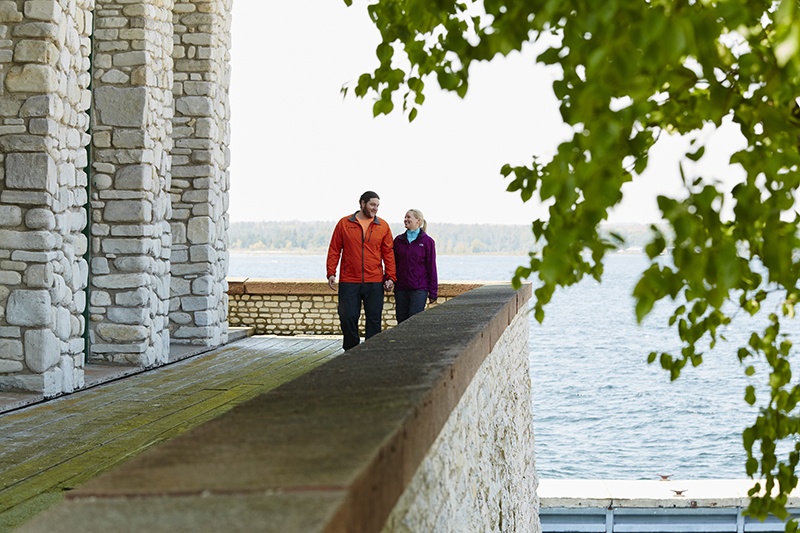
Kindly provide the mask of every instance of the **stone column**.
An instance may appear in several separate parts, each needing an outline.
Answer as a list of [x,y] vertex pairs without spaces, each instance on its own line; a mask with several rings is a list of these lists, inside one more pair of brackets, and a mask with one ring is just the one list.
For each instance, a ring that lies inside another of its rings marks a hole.
[[169,354],[169,333],[168,324],[171,236],[168,222],[171,212],[169,195],[172,103],[172,51],[173,47],[172,0],[97,0],[94,39],[94,81],[92,212],[92,266],[90,302],[92,358],[146,367],[167,363]]
[[93,0],[1,0],[0,5],[0,389],[21,389],[39,392],[50,397],[82,387],[85,346],[83,335],[88,267],[84,257],[88,242],[82,232],[86,225],[86,156],[90,78],[88,72]]
[[227,286],[228,252],[227,248],[229,172],[229,107],[228,98],[231,0],[176,0],[174,9],[175,47],[175,103],[172,195],[173,207],[172,231],[173,235],[171,325],[173,342],[214,346],[227,342]]

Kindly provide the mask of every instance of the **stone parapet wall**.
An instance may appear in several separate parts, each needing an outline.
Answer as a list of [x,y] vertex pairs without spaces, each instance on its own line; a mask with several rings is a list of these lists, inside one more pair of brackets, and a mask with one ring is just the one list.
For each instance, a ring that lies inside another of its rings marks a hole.
[[521,311],[512,321],[481,366],[398,502],[383,529],[383,533],[430,531],[452,532],[505,531],[518,533],[539,531],[537,484],[535,468],[530,376],[528,359],[529,315]]
[[[326,282],[291,280],[271,280],[247,278],[228,278],[229,318],[230,327],[253,327],[256,334],[294,335],[299,334],[322,335],[340,334],[337,293],[329,288]],[[483,283],[441,282],[439,288],[439,297],[436,303],[427,305],[429,309],[468,291],[483,285]],[[396,326],[394,296],[389,292],[384,300],[383,319],[383,329]],[[364,317],[362,312],[360,323],[362,337],[364,333]]]
[[532,292],[529,284],[516,291],[506,285],[479,287],[378,335],[289,382],[237,406],[214,419],[158,445],[71,491],[63,502],[24,526],[24,531],[176,531],[187,525],[201,531],[359,532],[492,532],[539,533],[530,382],[528,375],[528,303]]

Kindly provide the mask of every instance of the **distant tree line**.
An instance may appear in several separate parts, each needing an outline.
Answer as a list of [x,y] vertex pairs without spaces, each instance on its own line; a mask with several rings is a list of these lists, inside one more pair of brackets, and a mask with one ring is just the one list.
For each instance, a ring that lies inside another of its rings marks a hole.
[[[233,250],[266,251],[293,251],[326,252],[335,222],[264,221],[258,222],[240,222],[232,223],[229,230],[229,247]],[[429,225],[428,232],[436,241],[437,253],[445,255],[474,254],[525,254],[533,250],[535,245],[530,227],[525,225],[475,224],[459,224],[443,223]],[[612,232],[624,238],[624,243],[619,245],[620,249],[643,247],[650,236],[649,226],[638,224],[606,226],[604,230],[610,240]],[[391,224],[392,232],[395,236],[405,230],[401,225]]]

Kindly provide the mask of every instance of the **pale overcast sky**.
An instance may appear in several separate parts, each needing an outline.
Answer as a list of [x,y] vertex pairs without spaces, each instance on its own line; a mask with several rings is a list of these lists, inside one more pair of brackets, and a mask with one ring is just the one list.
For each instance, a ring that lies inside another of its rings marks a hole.
[[[232,110],[231,218],[232,222],[266,220],[332,221],[358,209],[358,197],[366,190],[375,190],[381,197],[379,216],[398,224],[408,208],[420,208],[430,222],[527,224],[542,213],[531,202],[523,205],[518,195],[504,191],[508,183],[498,172],[504,163],[528,164],[533,154],[550,154],[566,134],[551,87],[553,74],[534,64],[532,52],[472,67],[470,89],[465,99],[436,90],[431,80],[425,103],[413,124],[399,114],[372,118],[371,101],[340,95],[341,86],[353,83],[361,73],[374,69],[378,32],[369,22],[364,1],[347,8],[342,0],[238,0],[233,3],[233,32],[231,106]],[[613,221],[652,222],[657,218],[655,194],[676,191],[678,165],[667,156],[672,140],[650,157],[655,170],[625,191],[625,204],[613,215]]]

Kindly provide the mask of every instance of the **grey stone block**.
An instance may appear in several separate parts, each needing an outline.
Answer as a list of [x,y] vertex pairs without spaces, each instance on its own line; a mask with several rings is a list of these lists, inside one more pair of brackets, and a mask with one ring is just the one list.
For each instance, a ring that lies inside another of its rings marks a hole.
[[19,226],[22,222],[22,211],[20,207],[7,205],[0,205],[0,226],[12,227]]
[[117,171],[114,182],[118,189],[144,190],[148,191],[153,189],[153,167],[150,165],[132,165],[124,167]]
[[56,167],[54,161],[46,153],[11,153],[6,156],[5,166],[6,174],[6,184],[7,188],[20,189],[43,190],[53,193],[56,189]]
[[13,339],[4,339],[0,338],[0,357],[6,360],[22,361],[23,357],[23,345],[21,340]]
[[43,250],[50,250],[56,247],[57,241],[56,236],[50,232],[40,231],[24,231],[0,230],[0,247],[15,250],[32,250],[36,251]]
[[107,202],[104,212],[104,219],[108,222],[137,222],[146,223],[152,221],[152,206],[149,202],[141,201],[126,200],[124,201],[111,201]]
[[98,110],[101,124],[110,126],[133,127],[144,127],[147,107],[147,90],[142,87],[105,87],[96,88],[95,95],[96,110]]
[[53,332],[47,329],[27,330],[24,335],[25,353],[25,360],[26,364],[33,372],[41,374],[51,368],[59,362],[60,358],[60,350],[59,343]]
[[131,274],[122,274],[95,276],[92,280],[94,286],[101,289],[134,289],[138,287],[147,287],[150,283],[150,279],[148,275],[140,273],[133,273]]
[[189,116],[202,116],[207,117],[214,114],[213,100],[210,98],[202,96],[186,96],[175,100],[175,108],[177,113]]
[[14,325],[26,327],[45,327],[50,325],[52,320],[51,301],[50,293],[45,290],[22,290],[21,289],[11,291],[6,309],[7,313],[6,320],[10,325]]
[[0,359],[0,374],[13,373],[21,372],[24,368],[23,364],[19,361],[15,361],[4,359]]
[[114,343],[132,343],[145,340],[149,338],[149,331],[147,327],[120,324],[102,323],[97,325],[96,331],[99,336],[108,341]]
[[25,224],[30,229],[41,229],[50,230],[54,229],[56,225],[55,220],[55,216],[51,210],[40,208],[29,209],[25,216]]
[[115,298],[115,302],[117,305],[129,307],[144,306],[149,305],[152,295],[151,291],[143,287],[133,291],[118,293]]

